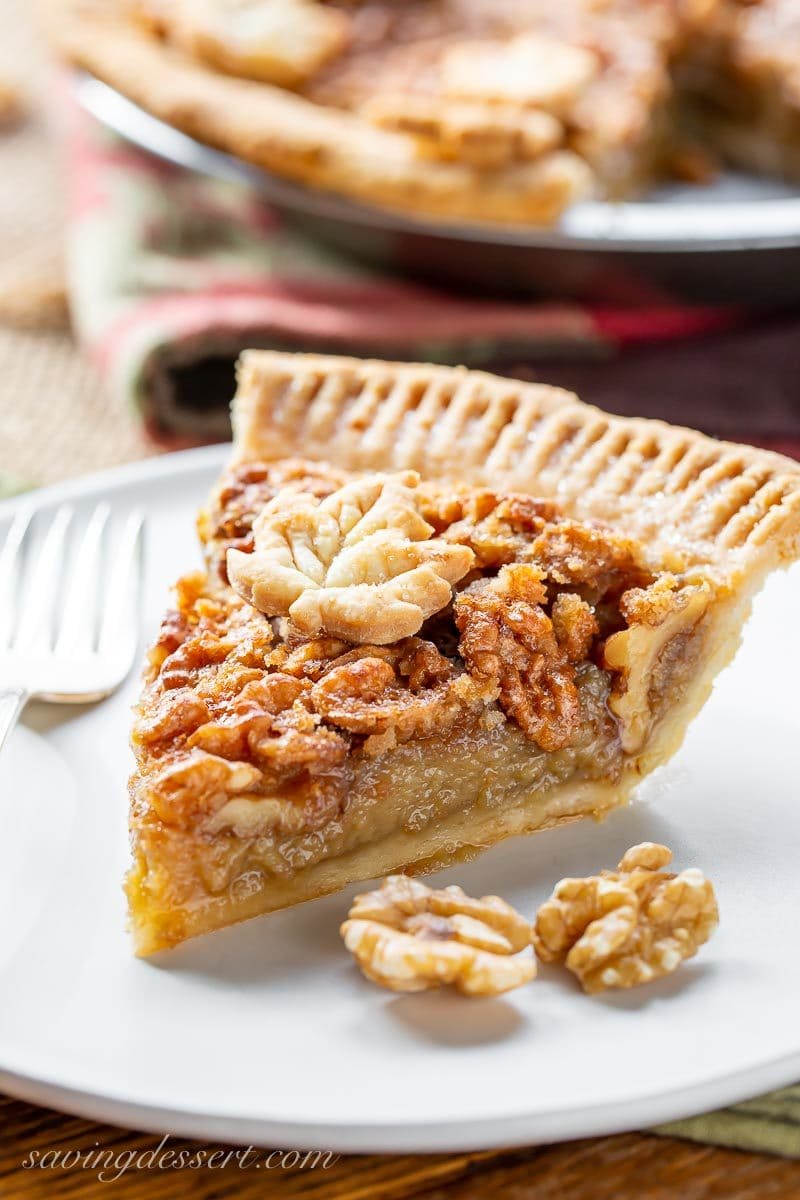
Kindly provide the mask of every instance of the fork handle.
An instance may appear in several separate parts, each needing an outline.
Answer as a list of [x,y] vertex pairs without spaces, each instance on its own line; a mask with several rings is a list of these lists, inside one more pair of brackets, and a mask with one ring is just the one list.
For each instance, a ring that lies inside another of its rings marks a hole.
[[29,698],[28,692],[24,689],[8,689],[0,690],[0,750],[15,726]]

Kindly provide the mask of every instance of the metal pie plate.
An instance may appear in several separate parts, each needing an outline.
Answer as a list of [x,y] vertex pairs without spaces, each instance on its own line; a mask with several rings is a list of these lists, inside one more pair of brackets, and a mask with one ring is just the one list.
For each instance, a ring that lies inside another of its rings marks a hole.
[[83,108],[126,139],[161,158],[196,172],[249,184],[286,217],[332,245],[382,267],[442,283],[466,284],[493,292],[580,298],[597,302],[638,303],[703,302],[777,304],[800,299],[800,186],[728,172],[709,185],[665,185],[640,200],[625,202],[586,202],[572,206],[554,228],[436,221],[363,204],[335,194],[296,184],[203,144],[160,121],[99,80],[79,74],[76,93]]

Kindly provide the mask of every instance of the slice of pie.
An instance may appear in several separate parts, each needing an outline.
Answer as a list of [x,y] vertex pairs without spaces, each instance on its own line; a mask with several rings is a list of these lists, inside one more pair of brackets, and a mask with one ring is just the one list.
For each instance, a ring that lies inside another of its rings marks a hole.
[[671,756],[736,646],[753,596],[767,572],[800,552],[800,465],[782,457],[657,422],[608,416],[563,391],[456,369],[249,351],[240,365],[233,455],[199,520],[207,571],[183,577],[150,657],[133,733],[137,767],[131,782],[133,855],[128,891],[137,951],[144,955],[194,935],[395,871],[422,872],[467,859],[500,840],[622,806],[641,777]]
[[676,169],[704,176],[719,152],[751,169],[800,175],[798,144],[798,18],[795,0],[321,0],[42,0],[54,40],[64,54],[144,107],[189,134],[293,180],[380,205],[430,216],[481,221],[553,223],[571,202],[590,194],[611,199],[636,193]]

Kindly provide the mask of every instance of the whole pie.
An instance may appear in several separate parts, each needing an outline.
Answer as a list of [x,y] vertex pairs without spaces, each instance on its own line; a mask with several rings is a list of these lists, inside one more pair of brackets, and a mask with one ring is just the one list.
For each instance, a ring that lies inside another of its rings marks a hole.
[[163,119],[198,138],[292,179],[378,204],[436,216],[493,221],[553,222],[572,201],[591,194],[614,198],[628,195],[673,170],[703,178],[719,154],[751,169],[800,177],[800,18],[796,0],[447,0],[42,0],[56,44],[67,56]]
[[136,767],[131,783],[133,865],[127,886],[137,951],[145,955],[197,934],[393,872],[420,873],[471,857],[499,840],[620,807],[643,776],[671,756],[736,646],[754,594],[769,571],[800,553],[800,466],[788,459],[657,422],[608,416],[560,390],[459,369],[252,351],[242,358],[234,410],[235,449],[198,522],[207,569],[182,577],[149,659],[133,732]]

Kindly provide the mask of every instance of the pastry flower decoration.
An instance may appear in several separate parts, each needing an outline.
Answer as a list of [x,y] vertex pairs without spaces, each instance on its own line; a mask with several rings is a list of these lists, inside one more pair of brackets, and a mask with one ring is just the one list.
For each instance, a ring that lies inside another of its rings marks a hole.
[[268,616],[288,616],[299,630],[311,637],[324,633],[356,643],[388,644],[417,633],[425,620],[450,603],[453,585],[469,571],[475,559],[471,549],[432,537],[434,530],[419,513],[415,493],[419,478],[414,472],[395,475],[376,475],[346,485],[323,500],[290,490],[282,490],[266,505],[253,524],[254,548],[252,554],[231,548],[226,556],[230,584],[246,601]]

